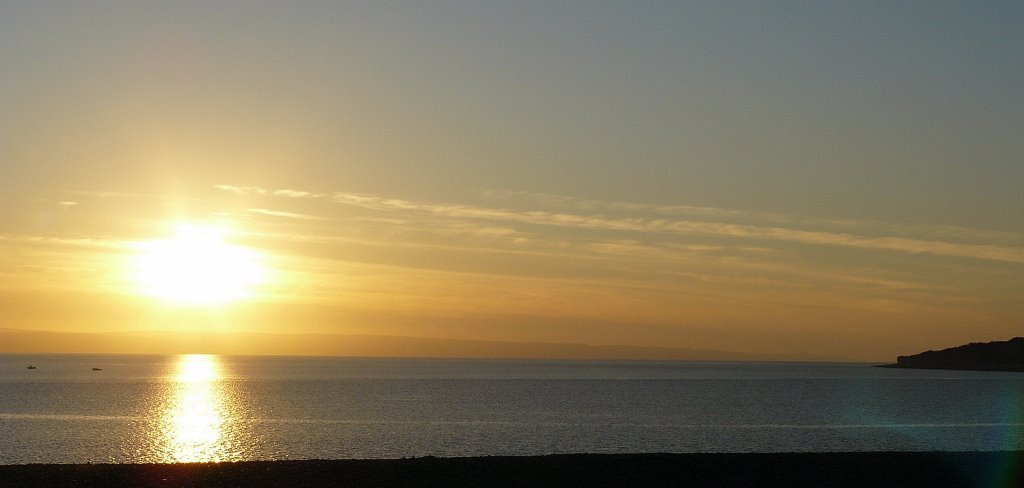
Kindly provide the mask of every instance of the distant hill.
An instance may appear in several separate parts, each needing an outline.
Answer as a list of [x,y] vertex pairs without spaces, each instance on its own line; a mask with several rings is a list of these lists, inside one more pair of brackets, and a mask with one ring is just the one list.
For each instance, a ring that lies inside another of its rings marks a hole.
[[885,367],[923,369],[941,369],[1024,372],[1024,337],[1017,337],[1010,340],[984,343],[974,343],[945,349],[937,351],[932,350],[909,356],[899,356],[895,364],[885,365]]
[[195,332],[147,331],[96,333],[76,333],[11,329],[0,329],[0,353],[80,353],[159,354],[204,353],[216,354],[393,357],[565,359],[690,360],[730,360],[751,361],[756,360],[779,361],[812,359],[805,356],[756,354],[716,350],[624,345],[591,345],[579,343],[533,343],[374,335],[317,334],[277,334],[234,332]]

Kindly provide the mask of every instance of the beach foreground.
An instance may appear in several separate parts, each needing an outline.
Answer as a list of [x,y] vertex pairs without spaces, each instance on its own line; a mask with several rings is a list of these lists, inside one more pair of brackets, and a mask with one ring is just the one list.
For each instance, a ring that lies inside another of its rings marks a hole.
[[558,486],[904,486],[953,487],[978,486],[1021,486],[1024,481],[1024,451],[1006,452],[886,452],[734,454],[582,454],[515,457],[443,458],[428,457],[384,460],[331,460],[265,461],[195,464],[0,465],[0,480],[4,486],[103,486],[107,487],[182,486],[209,487],[256,486],[311,487],[315,486],[378,487],[417,486],[431,487],[489,486],[496,487]]

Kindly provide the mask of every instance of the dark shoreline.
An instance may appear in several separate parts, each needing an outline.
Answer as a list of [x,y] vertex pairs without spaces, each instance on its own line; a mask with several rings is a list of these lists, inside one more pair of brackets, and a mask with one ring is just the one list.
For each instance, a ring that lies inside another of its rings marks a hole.
[[889,452],[730,454],[579,454],[512,457],[437,458],[431,457],[379,460],[258,461],[200,464],[50,464],[0,465],[0,486],[88,486],[121,487],[173,486],[214,487],[245,486],[446,487],[479,486],[504,487],[566,486],[777,486],[854,487],[877,486],[966,487],[974,486],[1005,487],[1024,485],[1024,451],[1002,452]]
[[1006,341],[996,341],[984,343],[974,343],[938,350],[931,350],[908,356],[898,356],[896,363],[881,366],[892,368],[961,370],[986,371],[1024,372],[1024,337],[1016,337]]
[[1024,372],[1024,366],[1014,366],[983,364],[916,364],[912,365],[896,363],[876,365],[876,367],[884,368],[903,369],[934,370],[967,371],[998,372]]

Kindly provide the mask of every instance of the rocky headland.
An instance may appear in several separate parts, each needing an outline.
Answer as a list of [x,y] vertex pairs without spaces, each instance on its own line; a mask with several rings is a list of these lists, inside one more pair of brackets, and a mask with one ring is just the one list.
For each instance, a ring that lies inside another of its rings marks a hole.
[[906,356],[898,356],[896,363],[882,366],[885,367],[921,369],[940,369],[1024,372],[1024,337],[1018,337],[1005,341],[999,341],[984,343],[973,343],[940,350],[929,350],[918,354]]

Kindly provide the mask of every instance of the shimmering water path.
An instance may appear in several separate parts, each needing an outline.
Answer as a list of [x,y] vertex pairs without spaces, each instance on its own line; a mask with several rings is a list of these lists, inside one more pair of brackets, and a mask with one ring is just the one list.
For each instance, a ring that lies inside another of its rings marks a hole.
[[904,450],[1024,450],[1024,375],[1015,373],[904,370],[882,369],[860,364],[426,360],[269,357],[172,356],[0,355],[0,464],[41,463],[221,461],[225,460],[549,454],[553,453],[853,451]]

